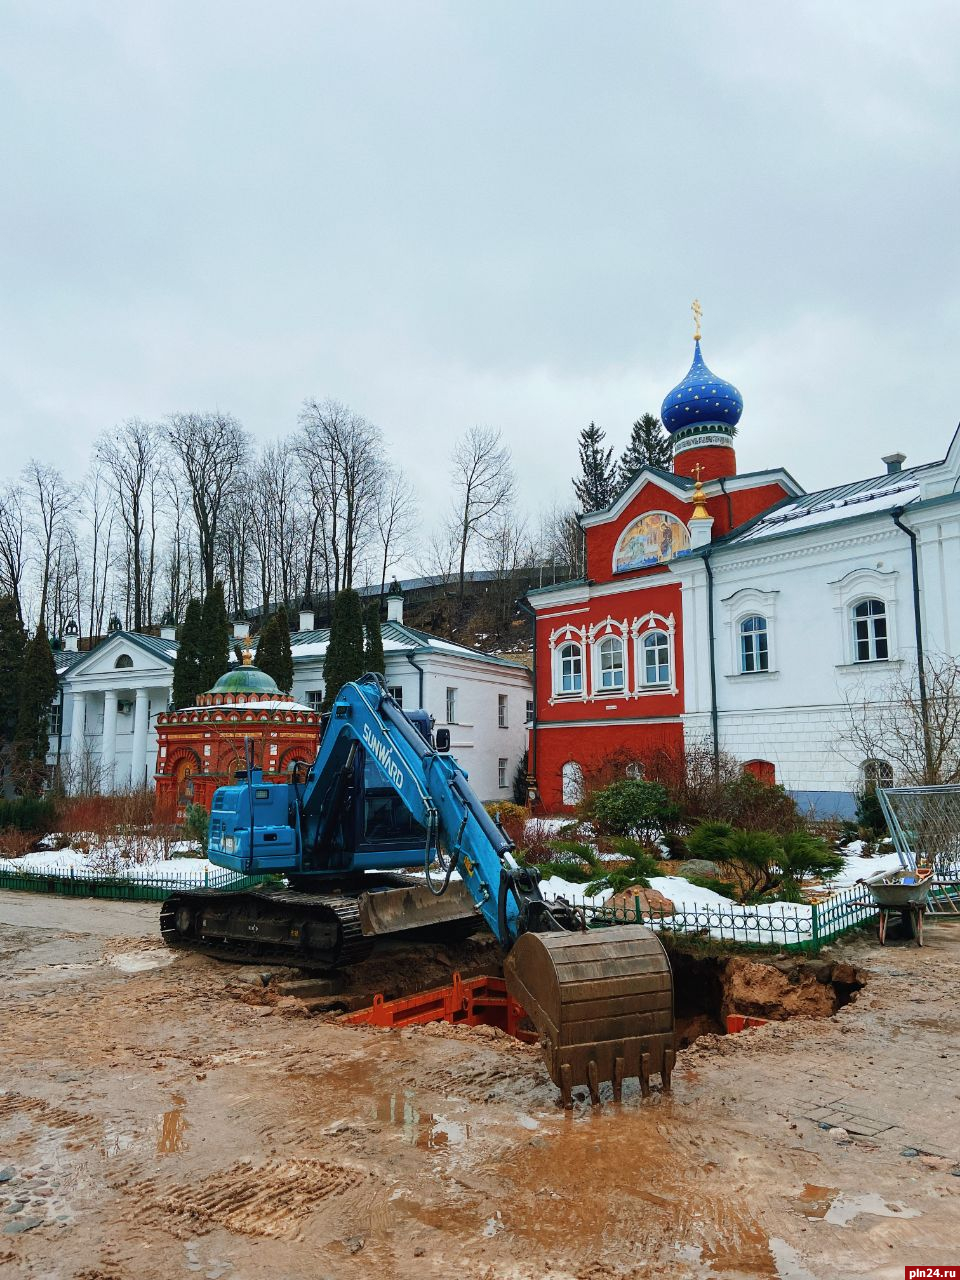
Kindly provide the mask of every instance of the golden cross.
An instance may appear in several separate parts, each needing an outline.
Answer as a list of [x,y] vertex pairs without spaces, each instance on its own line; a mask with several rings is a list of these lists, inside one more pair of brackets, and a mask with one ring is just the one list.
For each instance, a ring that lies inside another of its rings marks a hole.
[[690,307],[695,317],[695,328],[694,339],[698,342],[701,338],[700,326],[702,317],[702,309],[698,299],[695,299]]
[[699,483],[701,479],[702,465],[698,462],[694,465],[695,476],[696,482]]

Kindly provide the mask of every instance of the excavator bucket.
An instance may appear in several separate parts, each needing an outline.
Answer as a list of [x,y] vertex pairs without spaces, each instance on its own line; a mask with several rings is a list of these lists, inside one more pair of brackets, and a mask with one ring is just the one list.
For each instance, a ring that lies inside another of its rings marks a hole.
[[572,1090],[579,1085],[588,1086],[593,1103],[600,1102],[600,1083],[610,1080],[615,1102],[620,1100],[624,1078],[638,1077],[643,1095],[648,1096],[650,1075],[660,1074],[664,1090],[668,1090],[674,1061],[674,1018],[672,973],[666,953],[655,933],[639,924],[579,932],[522,933],[505,959],[504,972],[509,993],[522,1006],[539,1033],[545,1061],[565,1107],[572,1106]]

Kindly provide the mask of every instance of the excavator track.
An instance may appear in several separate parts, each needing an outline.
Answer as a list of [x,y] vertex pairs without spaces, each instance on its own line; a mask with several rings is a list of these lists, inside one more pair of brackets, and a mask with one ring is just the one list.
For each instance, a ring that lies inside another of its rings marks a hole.
[[160,922],[162,936],[167,945],[241,963],[286,964],[309,970],[328,970],[360,962],[370,953],[374,941],[362,935],[358,897],[344,894],[313,894],[287,889],[257,889],[241,892],[192,890],[173,894],[162,904]]
[[638,1077],[644,1097],[650,1093],[650,1076],[659,1073],[664,1091],[668,1091],[675,1057],[672,971],[663,947],[655,933],[639,924],[576,932],[523,933],[505,958],[504,973],[509,994],[524,1010],[539,1033],[544,1059],[565,1107],[572,1106],[572,1089],[586,1085],[594,1103],[599,1103],[601,1083],[611,1081],[614,1101],[620,1101],[624,1079]]

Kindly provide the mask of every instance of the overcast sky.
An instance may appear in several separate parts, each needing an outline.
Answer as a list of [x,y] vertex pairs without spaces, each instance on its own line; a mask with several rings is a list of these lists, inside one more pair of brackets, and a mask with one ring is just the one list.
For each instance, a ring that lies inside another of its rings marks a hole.
[[475,422],[500,427],[520,468],[525,506],[568,498],[579,429],[594,418],[620,448],[635,417],[658,406],[692,359],[690,300],[701,298],[706,362],[741,389],[745,405],[737,447],[740,470],[784,464],[808,489],[880,471],[879,455],[900,448],[915,462],[942,456],[960,417],[958,259],[960,208],[960,7],[955,3],[526,3],[338,3],[0,1],[0,418],[6,476],[36,454],[79,479],[93,437],[124,418],[215,407],[233,412],[261,440],[291,430],[304,397],[337,397],[380,425],[431,509],[445,505],[449,445]]

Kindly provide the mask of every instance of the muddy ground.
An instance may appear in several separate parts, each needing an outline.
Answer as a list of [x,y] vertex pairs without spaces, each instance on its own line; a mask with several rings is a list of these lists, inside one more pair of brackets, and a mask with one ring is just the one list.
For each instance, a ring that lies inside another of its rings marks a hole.
[[[621,1104],[562,1112],[536,1051],[491,1032],[432,1027],[395,1033],[338,1025],[290,1003],[249,1003],[235,966],[167,952],[156,940],[156,907],[0,894],[0,968],[4,983],[0,1049],[0,1276],[78,1280],[234,1280],[351,1280],[355,1277],[560,1278],[780,1276],[785,1280],[902,1277],[905,1264],[960,1264],[960,925],[929,928],[925,949],[854,941],[828,954],[868,970],[867,986],[831,1018],[789,1020],[735,1036],[701,1038],[679,1056],[672,1096],[641,1101],[634,1082]],[[423,974],[444,971],[448,958],[428,951]],[[483,963],[475,948],[464,965]]]

